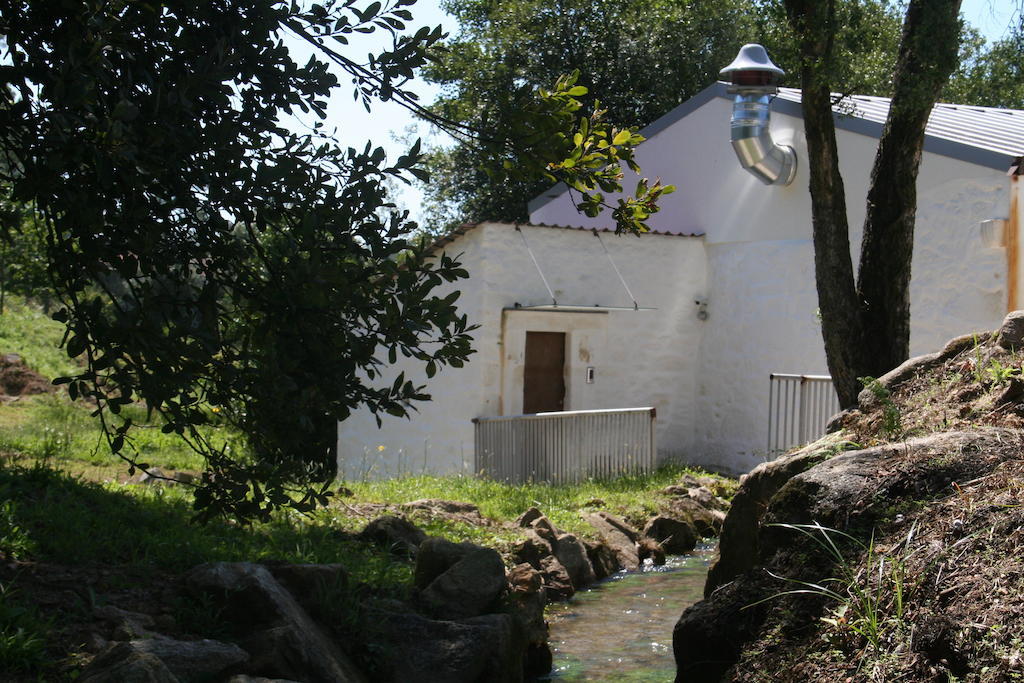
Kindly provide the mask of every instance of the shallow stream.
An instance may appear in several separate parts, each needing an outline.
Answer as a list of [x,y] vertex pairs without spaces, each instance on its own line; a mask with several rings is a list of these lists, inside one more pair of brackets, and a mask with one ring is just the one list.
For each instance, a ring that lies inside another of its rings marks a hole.
[[548,611],[550,626],[549,642],[554,654],[554,669],[547,681],[673,681],[675,673],[671,639],[674,624],[687,606],[702,598],[704,583],[713,552],[711,547],[702,547],[687,555],[670,557],[663,567],[648,567],[642,572],[617,575],[575,595],[570,601],[550,607]]

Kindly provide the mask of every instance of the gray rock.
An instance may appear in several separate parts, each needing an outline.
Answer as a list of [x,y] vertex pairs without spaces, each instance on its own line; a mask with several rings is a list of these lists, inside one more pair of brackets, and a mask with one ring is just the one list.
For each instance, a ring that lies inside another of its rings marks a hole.
[[473,503],[435,499],[422,499],[409,502],[402,505],[403,510],[410,512],[421,511],[433,516],[439,516],[463,521],[474,524],[483,524],[485,520],[480,513],[478,507]]
[[367,613],[361,629],[366,635],[366,641],[373,643],[376,662],[375,680],[384,683],[461,683],[467,681],[485,681],[499,683],[518,683],[523,680],[523,661],[526,648],[517,620],[510,614],[493,614],[462,621],[432,620],[415,614],[371,609]]
[[576,536],[570,533],[565,533],[556,537],[556,541],[554,545],[554,554],[566,570],[574,590],[578,590],[595,582],[596,578],[594,570],[588,557],[586,547]]
[[439,537],[429,537],[420,544],[416,559],[416,564],[414,570],[414,586],[419,589],[425,589],[429,584],[468,554],[483,549],[481,546],[466,542],[456,544]]
[[998,342],[1001,347],[1009,350],[1013,350],[1024,346],[1024,310],[1015,310],[1007,314],[1002,323],[998,333]]
[[621,569],[614,551],[605,543],[602,541],[597,543],[585,542],[588,557],[594,570],[596,580],[601,580],[615,574]]
[[389,515],[371,521],[358,535],[358,539],[370,542],[383,547],[396,555],[408,557],[414,557],[420,545],[427,537],[426,533],[405,518]]
[[153,617],[146,614],[124,610],[112,605],[105,605],[94,608],[93,616],[111,624],[110,639],[117,641],[127,641],[139,638],[145,638],[159,636],[152,631],[155,625]]
[[833,452],[827,447],[835,437],[829,436],[792,453],[759,465],[742,477],[740,486],[732,501],[731,508],[722,525],[718,559],[710,569],[705,586],[705,598],[717,588],[730,582],[740,574],[754,567],[758,562],[759,554],[758,543],[760,524],[770,499],[793,477],[830,457]]
[[[1007,459],[1019,456],[1018,450],[1005,445],[1020,438],[1018,430],[990,429],[977,432],[945,432],[897,443],[833,455],[819,443],[756,469],[744,479],[727,519],[720,547],[721,558],[709,576],[704,599],[688,608],[678,620],[672,637],[679,681],[718,681],[729,677],[727,673],[751,639],[765,635],[762,627],[769,608],[764,599],[780,591],[773,574],[789,575],[810,567],[808,576],[793,578],[818,580],[830,561],[812,541],[773,523],[796,524],[815,522],[832,529],[872,529],[891,512],[888,502],[895,498],[946,496],[952,482],[986,475]],[[824,565],[814,569],[815,558]]]
[[643,536],[654,540],[661,544],[667,554],[681,554],[692,551],[697,543],[697,533],[689,522],[660,515],[652,518],[648,522],[643,531]]
[[524,563],[516,566],[509,573],[510,592],[508,598],[510,613],[519,620],[528,643],[534,645],[547,645],[548,627],[543,615],[547,599],[542,577],[539,571]]
[[552,555],[542,558],[540,570],[547,596],[552,600],[564,600],[570,598],[574,593],[572,582],[568,573],[563,565]]
[[628,570],[633,571],[639,568],[640,561],[636,546],[638,535],[636,531],[631,529],[624,521],[604,511],[592,513],[584,513],[583,517],[598,533],[601,538],[614,552],[621,567]]
[[362,682],[366,679],[339,647],[330,640],[297,601],[272,575],[266,567],[249,563],[212,563],[198,566],[185,575],[184,582],[191,590],[211,595],[223,603],[226,617],[236,624],[244,624],[254,629],[265,628],[262,636],[247,640],[245,646],[255,662],[258,658],[261,666],[250,673],[271,677],[322,681],[326,683]]
[[513,550],[513,556],[517,563],[527,563],[536,569],[541,569],[541,562],[543,558],[552,555],[554,551],[552,544],[538,535],[532,528],[525,532],[525,536],[524,540],[517,544]]
[[233,667],[243,664],[249,659],[249,655],[241,648],[236,645],[210,640],[184,641],[163,638],[130,641],[130,645],[138,651],[158,658],[173,675],[184,681],[205,680],[215,677]]
[[298,682],[286,679],[275,678],[255,677],[243,674],[239,674],[228,679],[227,683],[298,683]]
[[533,521],[544,516],[542,512],[537,507],[530,507],[516,520],[516,524],[521,527],[526,528],[530,527]]
[[120,683],[180,683],[180,679],[173,675],[160,659],[153,655],[138,651],[131,643],[119,642],[111,645],[97,656],[93,660],[82,672],[77,681],[81,683],[109,683],[114,680]]
[[438,618],[456,620],[479,616],[490,610],[507,587],[504,565],[498,552],[492,549],[481,548],[467,554],[431,582],[421,594],[421,598],[429,613]]

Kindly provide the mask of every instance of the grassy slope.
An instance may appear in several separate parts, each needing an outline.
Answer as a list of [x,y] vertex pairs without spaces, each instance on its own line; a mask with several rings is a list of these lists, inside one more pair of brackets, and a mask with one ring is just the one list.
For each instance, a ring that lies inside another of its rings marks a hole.
[[[844,557],[808,580],[833,592],[802,584],[778,582],[771,615],[729,676],[736,681],[1007,681],[1024,680],[1024,403],[1024,394],[1008,390],[1024,373],[1024,353],[1004,351],[984,337],[949,361],[900,385],[874,410],[848,418],[844,437],[859,445],[900,444],[911,438],[941,432],[998,430],[982,452],[959,447],[940,452],[908,449],[896,471],[877,472],[878,482],[892,481],[878,490],[870,504],[883,512],[872,529],[853,541],[837,531],[814,531],[817,541],[834,540]],[[935,492],[928,486],[901,487],[898,483],[905,472],[927,482],[930,476],[942,480],[945,472],[958,472],[951,482]],[[806,564],[817,565],[828,558],[825,546],[814,546]],[[772,571],[791,577],[800,567],[771,566]],[[788,589],[802,592],[785,598],[780,594]]]

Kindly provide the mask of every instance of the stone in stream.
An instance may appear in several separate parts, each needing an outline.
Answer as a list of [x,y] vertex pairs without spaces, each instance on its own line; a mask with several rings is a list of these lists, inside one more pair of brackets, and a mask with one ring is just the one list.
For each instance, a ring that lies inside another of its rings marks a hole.
[[685,521],[659,515],[654,517],[649,520],[643,531],[643,536],[654,540],[661,544],[667,554],[681,554],[692,551],[696,547],[697,541],[697,535],[692,525]]
[[574,588],[569,574],[565,568],[554,555],[549,555],[542,558],[540,570],[548,598],[555,600],[566,600],[574,595]]
[[595,573],[587,554],[586,547],[574,534],[565,533],[557,536],[554,548],[555,555],[566,571],[575,590],[579,590],[595,582],[596,578]]
[[589,542],[585,542],[588,558],[590,560],[595,576],[598,581],[613,575],[619,571],[619,567],[617,559],[613,550],[604,541],[600,541],[595,543]]
[[584,513],[583,518],[594,528],[605,543],[613,550],[621,567],[630,571],[636,571],[640,565],[640,560],[637,550],[636,544],[638,537],[637,532],[629,527],[624,521],[609,513],[601,511],[592,513]]

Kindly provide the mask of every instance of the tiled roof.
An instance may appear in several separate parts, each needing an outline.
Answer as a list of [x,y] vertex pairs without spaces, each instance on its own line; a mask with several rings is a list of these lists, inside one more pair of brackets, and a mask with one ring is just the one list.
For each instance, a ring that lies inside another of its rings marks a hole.
[[[481,225],[490,224],[503,226],[513,229],[517,227],[534,227],[595,232],[614,233],[614,228],[591,228],[587,227],[526,223],[518,223],[499,221],[482,221],[465,223],[436,238],[432,244],[428,247],[428,251],[434,251],[445,246],[461,236]],[[702,236],[704,232],[680,233],[652,230],[645,234],[674,236],[679,237],[697,237]]]

